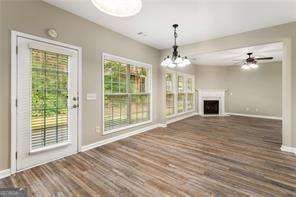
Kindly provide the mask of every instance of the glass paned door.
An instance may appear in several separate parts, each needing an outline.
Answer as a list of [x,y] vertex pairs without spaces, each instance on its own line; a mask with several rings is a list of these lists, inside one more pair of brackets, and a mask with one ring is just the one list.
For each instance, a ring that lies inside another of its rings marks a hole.
[[18,37],[17,42],[19,48],[17,58],[18,74],[17,94],[18,99],[17,116],[17,150],[18,154],[17,163],[17,170],[21,170],[38,164],[47,162],[77,152],[78,98],[78,78],[77,76],[78,54],[77,50],[30,39],[28,38]]

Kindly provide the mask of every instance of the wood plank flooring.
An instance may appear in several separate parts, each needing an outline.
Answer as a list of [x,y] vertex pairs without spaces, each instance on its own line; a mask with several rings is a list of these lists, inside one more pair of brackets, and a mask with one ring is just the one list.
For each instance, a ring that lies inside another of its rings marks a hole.
[[159,128],[125,139],[53,162],[24,171],[5,179],[0,180],[0,187],[25,187],[31,196],[156,196],[277,196],[296,196],[296,156],[291,154],[280,151],[281,139],[281,121],[234,116],[228,117],[214,117],[204,118],[196,116],[169,125],[167,128]]

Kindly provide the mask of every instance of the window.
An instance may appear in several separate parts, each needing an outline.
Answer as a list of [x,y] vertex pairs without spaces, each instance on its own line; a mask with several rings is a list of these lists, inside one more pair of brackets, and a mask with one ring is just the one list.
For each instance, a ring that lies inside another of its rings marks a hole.
[[182,113],[183,113],[194,110],[195,105],[194,100],[195,96],[194,91],[194,76],[187,74],[172,71],[168,70],[165,76],[166,84],[166,116],[169,117]]
[[178,80],[177,79],[178,87],[178,97],[177,95],[178,99],[177,112],[179,113],[184,112],[186,107],[185,102],[186,95],[184,89],[185,89],[184,82],[184,78],[183,76],[178,74],[177,76]]
[[150,101],[151,97],[150,88],[151,90],[150,66],[148,65],[117,57],[110,55],[104,55],[104,130],[108,133],[127,127],[146,122],[151,120],[150,116],[151,112],[150,109],[151,103]]
[[194,93],[193,84],[193,80],[192,78],[188,78],[187,81],[187,108],[188,110],[192,110],[194,107]]
[[32,110],[31,125],[32,130],[31,133],[31,142],[32,150],[68,141],[68,103],[67,105],[68,97],[68,56],[61,54],[32,49],[32,93],[31,106]]
[[166,116],[169,116],[174,114],[174,93],[173,78],[173,74],[169,73],[166,73]]

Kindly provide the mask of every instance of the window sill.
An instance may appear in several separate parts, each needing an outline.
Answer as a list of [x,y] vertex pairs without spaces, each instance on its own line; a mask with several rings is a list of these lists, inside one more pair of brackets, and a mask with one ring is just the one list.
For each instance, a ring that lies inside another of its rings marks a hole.
[[166,119],[170,119],[173,118],[186,114],[195,112],[195,109],[191,109],[193,110],[178,113],[176,113],[172,115],[166,117]]
[[130,125],[114,129],[106,131],[103,131],[103,135],[105,135],[117,132],[124,130],[133,128],[143,125],[147,124],[152,123],[152,120],[148,120],[148,121],[143,122]]
[[48,146],[40,148],[34,149],[35,150],[30,150],[29,154],[34,154],[47,151],[61,147],[70,145],[71,143],[71,141],[68,141],[61,143]]

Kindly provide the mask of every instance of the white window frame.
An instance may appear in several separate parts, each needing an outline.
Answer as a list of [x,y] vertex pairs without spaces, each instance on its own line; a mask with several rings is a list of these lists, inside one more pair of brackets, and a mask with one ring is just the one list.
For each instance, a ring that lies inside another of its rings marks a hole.
[[[193,75],[187,74],[186,81],[186,111],[189,112],[195,111],[196,106],[196,102],[194,101],[196,101],[195,86],[195,76]],[[192,109],[188,109],[188,94],[193,94],[193,105]],[[188,79],[191,79],[192,81],[192,91],[189,91],[188,88]]]
[[[103,135],[109,134],[128,129],[147,124],[152,123],[152,118],[153,110],[152,105],[153,107],[152,83],[152,65],[145,63],[114,55],[106,53],[102,53],[102,64],[101,75],[102,83],[101,87],[102,91],[102,131]],[[149,116],[149,120],[143,122],[132,124],[125,126],[109,130],[105,130],[105,124],[104,120],[105,112],[105,97],[104,76],[104,65],[105,59],[116,61],[123,63],[129,64],[134,66],[147,68],[148,72],[148,83],[149,87],[148,88],[148,92],[150,95],[150,103],[149,110],[150,108]]]
[[[168,119],[168,117],[172,117],[176,115],[177,111],[176,107],[177,103],[176,96],[177,92],[176,90],[178,89],[177,85],[179,85],[175,82],[177,81],[176,76],[177,78],[176,72],[171,70],[167,70],[165,74],[164,81],[165,79],[165,115]],[[172,92],[174,100],[174,103],[173,114],[172,114],[168,116],[166,114],[166,109],[167,111],[166,106],[167,108],[166,97],[167,93],[166,92],[166,74],[171,74],[172,76]]]
[[[166,74],[168,73],[174,75],[172,76],[173,82],[173,91],[172,91],[174,95],[174,112],[173,114],[168,116],[165,113],[166,118],[168,119],[181,115],[192,112],[194,112],[196,107],[195,98],[196,98],[195,89],[195,76],[190,74],[184,73],[179,71],[175,71],[170,69],[167,69],[165,73]],[[182,112],[178,112],[178,92],[179,94],[178,87],[178,77],[179,75],[183,76],[184,80],[184,85],[185,103],[185,110]],[[192,109],[188,109],[188,93],[192,93],[193,95],[193,107]],[[192,91],[189,92],[188,87],[188,79],[192,79]],[[165,89],[165,108],[166,106],[166,87]],[[166,85],[166,77],[164,77],[165,83],[165,87]]]

